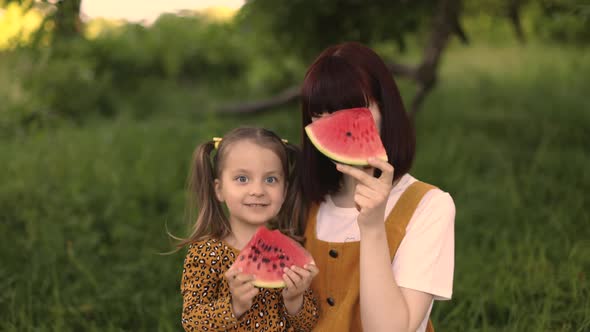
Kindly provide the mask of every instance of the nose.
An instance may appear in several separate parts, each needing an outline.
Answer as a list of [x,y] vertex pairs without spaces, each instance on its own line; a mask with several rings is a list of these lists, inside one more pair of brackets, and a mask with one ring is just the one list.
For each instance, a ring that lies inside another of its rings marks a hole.
[[255,183],[254,181],[250,187],[250,192],[248,193],[252,196],[254,196],[259,197],[264,196],[264,187],[262,182],[256,181]]

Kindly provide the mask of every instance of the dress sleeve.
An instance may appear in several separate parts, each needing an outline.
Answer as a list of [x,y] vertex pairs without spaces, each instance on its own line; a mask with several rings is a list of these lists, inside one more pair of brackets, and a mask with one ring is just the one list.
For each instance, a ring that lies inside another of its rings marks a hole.
[[237,329],[238,322],[231,308],[230,296],[218,297],[218,291],[222,276],[220,270],[216,268],[211,264],[212,256],[208,255],[202,255],[197,245],[193,244],[189,248],[187,255],[184,261],[184,266],[181,284],[181,291],[183,298],[182,325],[185,331],[224,331]]
[[297,332],[307,332],[312,331],[316,324],[318,320],[319,316],[319,310],[317,300],[310,288],[309,288],[304,294],[302,308],[294,315],[290,315],[285,307],[284,314],[293,330]]
[[406,233],[394,258],[392,267],[396,281],[400,287],[412,289],[432,294],[436,300],[446,300],[451,298],[453,285],[454,259],[454,231],[455,207],[452,197],[447,193],[436,189],[428,192],[421,201],[406,229]]

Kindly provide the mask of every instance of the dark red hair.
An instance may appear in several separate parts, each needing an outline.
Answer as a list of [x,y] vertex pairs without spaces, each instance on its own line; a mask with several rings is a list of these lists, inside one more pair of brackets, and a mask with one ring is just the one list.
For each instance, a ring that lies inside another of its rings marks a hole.
[[[360,107],[368,107],[371,102],[377,104],[381,114],[381,137],[390,162],[395,168],[394,181],[408,172],[411,168],[415,152],[415,130],[406,112],[397,86],[389,70],[380,57],[370,48],[355,42],[348,42],[330,47],[323,51],[308,69],[301,89],[302,115],[303,128],[312,122],[312,117],[325,112],[331,113],[341,109]],[[314,147],[302,129],[303,142],[302,147],[303,158],[301,182],[304,199],[309,202],[321,202],[326,194],[337,192],[340,187],[341,173],[336,170],[334,164]]]

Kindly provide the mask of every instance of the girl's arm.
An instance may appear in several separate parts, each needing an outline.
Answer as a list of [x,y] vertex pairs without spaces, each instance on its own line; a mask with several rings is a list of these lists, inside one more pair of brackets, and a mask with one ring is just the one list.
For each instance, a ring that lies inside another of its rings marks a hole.
[[[205,327],[209,331],[226,331],[237,327],[238,321],[232,310],[231,301],[231,296],[219,297],[217,291],[219,285],[222,280],[223,276],[217,272],[217,268],[210,263],[211,259],[217,259],[216,256],[206,255],[202,256],[200,251],[196,245],[191,245],[185,259],[181,287],[183,299],[182,324],[185,331],[203,331]],[[198,256],[198,260],[193,259]]]
[[298,311],[294,314],[289,313],[289,310],[285,309],[284,313],[291,326],[293,327],[295,331],[312,331],[317,323],[319,316],[319,309],[317,301],[310,288],[303,293],[303,301],[302,305]]
[[385,227],[381,228],[361,228],[360,255],[360,304],[363,329],[369,331],[416,331],[425,316],[433,297],[431,294],[404,288],[398,286],[393,276],[390,259]]
[[304,266],[303,268],[295,266],[291,268],[285,268],[283,278],[286,285],[282,292],[284,307],[284,314],[292,327],[297,331],[312,331],[318,321],[319,315],[319,310],[316,297],[314,297],[310,287],[312,280],[319,272],[319,268],[313,263]]
[[338,164],[337,169],[345,174],[349,175],[357,180],[354,199],[359,210],[358,223],[361,235],[360,248],[360,297],[361,317],[363,329],[369,331],[415,331],[422,321],[427,312],[433,297],[432,294],[399,287],[395,280],[392,270],[384,221],[385,217],[385,208],[389,194],[392,188],[393,166],[381,160],[371,159],[368,164],[381,170],[382,174],[378,179],[358,169],[349,166]]

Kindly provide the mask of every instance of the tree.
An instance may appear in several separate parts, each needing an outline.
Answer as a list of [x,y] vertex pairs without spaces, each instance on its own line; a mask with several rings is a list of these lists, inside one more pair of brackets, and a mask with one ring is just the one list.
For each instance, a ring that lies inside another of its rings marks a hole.
[[[410,111],[413,116],[419,111],[426,96],[436,85],[440,61],[451,37],[455,35],[464,43],[468,43],[468,36],[461,24],[461,15],[463,11],[463,4],[461,0],[439,0],[435,2],[426,0],[376,0],[372,1],[354,0],[291,0],[278,3],[273,0],[249,0],[241,10],[240,18],[248,29],[258,29],[271,32],[278,46],[288,51],[296,53],[307,62],[327,46],[344,41],[353,40],[367,44],[384,43],[395,43],[399,49],[404,50],[408,35],[425,32],[428,36],[423,49],[421,63],[412,66],[394,62],[387,63],[389,68],[394,76],[408,78],[416,84],[418,89],[410,104]],[[220,109],[221,112],[254,112],[266,110],[287,102],[298,100],[299,90],[296,85],[268,99],[237,105],[229,105]],[[523,0],[503,0],[502,5],[507,9],[501,11],[502,15],[510,17],[518,37],[524,40],[524,36],[519,15]]]
[[4,0],[0,5],[5,6],[11,3],[17,3],[22,6],[27,10],[34,8],[38,9],[45,14],[44,19],[36,33],[33,44],[35,47],[46,36],[50,36],[52,43],[64,40],[69,40],[81,36],[83,31],[82,23],[80,18],[81,0],[25,0]]

